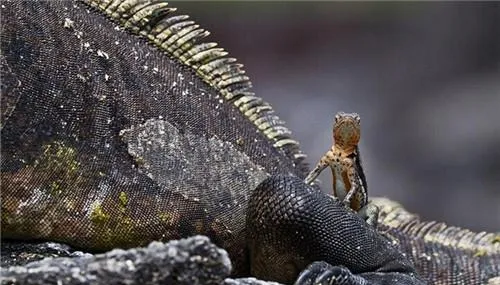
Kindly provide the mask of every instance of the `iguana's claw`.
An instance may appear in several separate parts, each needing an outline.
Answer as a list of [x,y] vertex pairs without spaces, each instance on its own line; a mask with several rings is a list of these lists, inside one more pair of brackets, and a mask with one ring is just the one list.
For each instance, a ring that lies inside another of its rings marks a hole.
[[310,264],[306,269],[302,271],[295,283],[295,285],[323,284],[328,285],[361,285],[366,284],[366,280],[358,276],[352,274],[346,267],[338,266],[333,266],[325,262],[321,261],[317,261]]

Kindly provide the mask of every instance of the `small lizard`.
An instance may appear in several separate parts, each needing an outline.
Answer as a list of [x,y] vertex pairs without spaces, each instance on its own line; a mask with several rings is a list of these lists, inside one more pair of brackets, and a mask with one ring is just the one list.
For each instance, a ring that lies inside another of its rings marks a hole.
[[333,195],[342,200],[345,205],[355,211],[367,221],[371,225],[375,226],[378,218],[378,208],[374,205],[368,202],[367,184],[363,169],[361,165],[359,149],[358,145],[360,138],[360,118],[358,114],[340,112],[336,114],[333,129],[333,138],[334,142],[330,150],[325,153],[316,166],[308,175],[305,180],[306,184],[311,184],[326,167],[330,166],[333,178]]

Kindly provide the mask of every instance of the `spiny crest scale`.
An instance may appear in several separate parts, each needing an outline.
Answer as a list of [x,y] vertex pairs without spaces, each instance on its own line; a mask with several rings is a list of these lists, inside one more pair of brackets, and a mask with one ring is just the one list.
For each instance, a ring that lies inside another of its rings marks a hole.
[[382,198],[375,198],[371,200],[380,208],[379,223],[387,225],[392,228],[397,228],[414,237],[421,238],[427,242],[431,242],[455,248],[477,252],[482,251],[492,254],[500,254],[500,243],[494,241],[498,237],[499,233],[473,232],[467,229],[448,225],[441,222],[431,221],[427,222],[421,221],[418,216],[407,211],[400,204],[388,199]]
[[201,79],[221,93],[225,99],[234,104],[269,140],[273,141],[275,147],[283,150],[293,157],[295,164],[305,172],[307,168],[304,155],[299,148],[298,142],[291,138],[291,132],[284,126],[284,122],[277,117],[270,105],[254,95],[249,77],[245,75],[242,64],[237,63],[236,59],[228,56],[228,52],[211,42],[202,42],[203,38],[207,37],[210,33],[200,27],[186,15],[169,15],[177,9],[169,7],[167,2],[155,0],[148,1],[140,0],[83,0],[89,5],[103,12],[110,18],[126,29],[136,34],[143,36],[160,49],[187,66],[191,67]]

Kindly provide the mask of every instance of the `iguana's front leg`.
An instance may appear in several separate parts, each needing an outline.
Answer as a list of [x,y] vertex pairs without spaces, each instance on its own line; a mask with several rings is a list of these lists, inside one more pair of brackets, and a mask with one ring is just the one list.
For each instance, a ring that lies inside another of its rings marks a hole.
[[402,253],[358,216],[347,210],[341,202],[322,192],[307,185],[298,178],[291,176],[273,176],[262,182],[251,195],[247,214],[248,240],[250,252],[251,274],[262,279],[273,280],[285,283],[291,283],[297,280],[297,284],[348,284],[352,285],[371,284],[398,284],[409,285],[424,284],[409,261]]

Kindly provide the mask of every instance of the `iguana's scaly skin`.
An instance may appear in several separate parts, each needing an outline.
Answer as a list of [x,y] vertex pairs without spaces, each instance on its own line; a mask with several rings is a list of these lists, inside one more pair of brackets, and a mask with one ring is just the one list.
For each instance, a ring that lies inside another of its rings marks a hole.
[[[169,16],[173,10],[162,1],[142,2],[138,1],[26,2],[2,2],[1,64],[2,68],[1,124],[2,238],[55,240],[88,250],[102,251],[117,247],[141,246],[152,240],[167,240],[195,234],[205,234],[230,254],[237,275],[252,275],[270,280],[292,282],[303,269],[300,280],[305,284],[318,277],[350,284],[422,284],[409,261],[390,244],[397,243],[381,236],[336,201],[303,183],[307,168],[297,144],[269,105],[251,93],[250,82],[239,65],[215,44],[199,42],[208,33],[185,16]],[[481,256],[471,257],[474,262],[483,260],[484,267],[467,267],[456,261],[451,267],[442,267],[439,254],[431,262],[432,270],[422,270],[423,276],[433,283],[454,284],[449,276],[466,271],[468,284],[481,283],[498,274],[499,246],[491,241]],[[379,228],[389,237],[395,236],[402,250],[420,266],[419,247],[411,243],[420,235],[386,224],[382,219]],[[423,240],[424,252],[446,249],[454,261],[465,255],[460,247],[442,247]],[[455,233],[440,229],[443,244],[453,239]],[[320,259],[329,263],[311,263]]]
[[417,215],[408,212],[398,203],[385,198],[373,198],[372,202],[379,207],[378,231],[383,234],[404,250],[413,261],[418,271],[432,284],[484,284],[495,285],[500,284],[500,232],[495,233],[481,232],[477,233],[463,228],[447,225],[441,222],[431,221],[421,221]]

